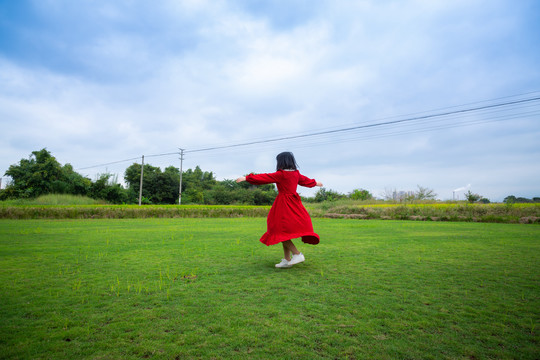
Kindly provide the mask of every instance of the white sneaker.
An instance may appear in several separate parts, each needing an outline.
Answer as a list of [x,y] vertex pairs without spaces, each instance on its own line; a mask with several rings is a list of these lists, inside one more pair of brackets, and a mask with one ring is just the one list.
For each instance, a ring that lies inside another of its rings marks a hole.
[[289,261],[285,260],[287,259],[282,259],[281,262],[275,265],[276,268],[288,268],[292,266],[293,265],[290,265]]
[[300,254],[292,256],[291,261],[290,261],[287,263],[291,266],[299,263],[305,261],[305,258],[303,254],[301,252]]

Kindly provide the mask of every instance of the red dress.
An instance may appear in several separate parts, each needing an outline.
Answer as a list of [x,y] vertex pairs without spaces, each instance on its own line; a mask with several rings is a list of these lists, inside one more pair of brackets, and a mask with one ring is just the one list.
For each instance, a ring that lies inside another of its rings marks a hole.
[[306,187],[312,187],[316,186],[316,181],[300,174],[299,171],[288,171],[280,170],[274,173],[262,174],[252,174],[246,176],[246,181],[252,184],[257,185],[276,183],[278,190],[278,194],[272,206],[267,219],[267,232],[261,237],[260,241],[268,246],[292,239],[301,237],[303,242],[315,245],[319,243],[319,235],[314,232],[310,216],[301,201],[300,197],[296,191],[298,185]]

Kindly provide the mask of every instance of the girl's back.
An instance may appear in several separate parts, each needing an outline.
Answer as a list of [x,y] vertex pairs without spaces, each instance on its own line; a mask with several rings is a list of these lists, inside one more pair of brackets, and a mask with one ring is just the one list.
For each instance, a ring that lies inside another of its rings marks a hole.
[[298,170],[291,171],[287,170],[280,170],[275,174],[279,174],[278,179],[281,178],[281,179],[277,181],[277,186],[279,194],[296,194],[298,185],[311,187],[315,186],[316,182],[312,179],[310,179],[301,174]]
[[317,182],[313,179],[308,178],[300,173],[298,170],[279,170],[273,173],[259,174],[251,174],[246,177],[246,180],[252,184],[257,185],[276,183],[279,194],[296,194],[298,185],[309,187],[313,187],[317,185]]

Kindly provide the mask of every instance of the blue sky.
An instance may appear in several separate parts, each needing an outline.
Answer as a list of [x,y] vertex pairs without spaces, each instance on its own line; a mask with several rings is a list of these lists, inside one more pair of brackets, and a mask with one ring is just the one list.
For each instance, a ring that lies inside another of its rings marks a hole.
[[[453,1],[172,1],[74,1],[60,0],[20,1],[0,0],[0,172],[45,146],[62,164],[69,163],[91,178],[107,171],[121,175],[130,162],[91,167],[120,160],[178,151],[179,146],[186,149],[184,168],[200,167],[228,180],[250,172],[270,172],[275,166],[275,154],[285,150],[294,151],[302,172],[323,182],[325,187],[346,193],[356,188],[365,188],[380,197],[390,190],[415,190],[418,185],[434,189],[440,199],[451,199],[456,189],[465,187],[496,202],[508,195],[531,197],[540,195],[540,105],[538,101],[373,128],[204,152],[188,152],[210,146],[227,145],[332,130],[538,97],[540,93],[540,3],[536,1],[461,0]],[[158,167],[179,166],[178,155],[150,157],[146,162]],[[313,190],[301,189],[302,195],[313,195]]]

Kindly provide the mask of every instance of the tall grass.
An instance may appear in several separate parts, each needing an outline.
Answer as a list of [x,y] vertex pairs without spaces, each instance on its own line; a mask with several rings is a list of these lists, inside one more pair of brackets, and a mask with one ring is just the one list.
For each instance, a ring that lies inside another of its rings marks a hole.
[[[89,198],[66,195],[49,195],[30,201],[4,202],[0,204],[0,219],[37,219],[41,218],[54,219],[71,218],[75,219],[94,218],[135,218],[220,217],[266,217],[271,206],[215,205],[146,205],[142,206],[132,205],[106,205]],[[465,202],[455,203],[442,203],[438,202],[407,204],[378,203],[346,200],[346,201],[330,201],[319,203],[306,203],[305,205],[312,217],[368,219],[395,220],[450,221],[508,223],[540,223],[540,204],[470,204]]]
[[470,204],[465,202],[457,203],[427,203],[405,204],[389,204],[385,203],[373,204],[361,202],[344,201],[335,203],[329,202],[318,204],[307,204],[307,208],[313,216],[339,218],[411,220],[446,221],[488,222],[511,223],[540,223],[540,204]]
[[103,205],[108,203],[104,200],[98,200],[90,198],[85,196],[65,194],[50,194],[44,195],[34,199],[20,199],[8,200],[0,202],[0,205],[68,205]]
[[11,206],[0,206],[0,219],[90,219],[103,218],[107,219],[166,218],[216,218],[221,217],[225,218],[236,217],[265,217],[268,213],[270,206],[238,206],[234,205],[228,206],[186,205],[179,206],[175,205],[147,205],[143,206],[131,205],[75,205],[71,206],[53,205],[27,205]]

